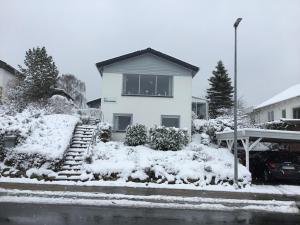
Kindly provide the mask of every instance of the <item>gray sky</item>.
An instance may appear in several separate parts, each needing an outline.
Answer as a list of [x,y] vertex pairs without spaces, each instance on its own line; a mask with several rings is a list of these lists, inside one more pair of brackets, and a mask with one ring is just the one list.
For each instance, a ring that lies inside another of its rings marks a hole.
[[294,0],[211,0],[207,1],[191,0],[176,1],[172,0],[147,0],[73,1],[52,0],[48,1],[28,1],[0,0],[0,59],[15,67],[23,62],[26,50],[38,46],[45,46],[49,54],[53,56],[60,73],[72,73],[82,80],[86,82],[88,100],[99,97],[101,79],[94,63],[134,51],[150,47],[200,67],[200,71],[194,79],[193,84],[193,91],[195,95],[204,96],[208,84],[207,80],[219,59],[223,61],[230,75],[233,76],[233,60],[234,34],[233,23],[237,17],[244,17],[238,29],[238,84],[239,96],[243,96],[248,106],[258,104],[284,89],[296,83],[300,83],[300,0]]

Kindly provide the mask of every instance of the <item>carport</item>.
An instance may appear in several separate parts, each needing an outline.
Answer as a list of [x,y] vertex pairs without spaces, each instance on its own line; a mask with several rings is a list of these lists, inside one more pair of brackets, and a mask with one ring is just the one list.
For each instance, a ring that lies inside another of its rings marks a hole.
[[[249,171],[249,153],[257,144],[261,142],[282,143],[300,143],[300,132],[298,131],[273,130],[261,129],[257,129],[248,128],[244,129],[237,129],[237,140],[240,140],[242,143],[245,151],[246,159],[246,166]],[[227,147],[231,150],[234,142],[234,131],[232,130],[230,131],[216,132],[216,137],[218,141],[218,145],[220,146],[221,142],[224,141],[227,143]]]

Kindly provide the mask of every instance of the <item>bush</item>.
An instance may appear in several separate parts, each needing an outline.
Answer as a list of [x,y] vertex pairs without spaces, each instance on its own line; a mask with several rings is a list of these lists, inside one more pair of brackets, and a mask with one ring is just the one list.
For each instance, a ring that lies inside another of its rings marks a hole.
[[150,144],[152,148],[159,150],[171,150],[176,151],[181,149],[188,144],[189,140],[187,130],[183,129],[167,127],[161,126],[163,127],[159,127],[151,128],[149,134],[150,132]]
[[75,107],[74,103],[70,100],[69,101],[66,97],[58,95],[53,95],[52,97],[48,99],[48,103],[46,107],[47,109],[50,113],[61,114],[72,114],[75,108]]
[[128,126],[126,130],[125,143],[126,144],[130,146],[144,145],[147,141],[147,130],[145,125],[139,124],[134,124],[136,125],[132,125]]
[[105,122],[102,122],[98,124],[99,133],[99,137],[102,142],[107,142],[111,140],[112,127],[109,123]]

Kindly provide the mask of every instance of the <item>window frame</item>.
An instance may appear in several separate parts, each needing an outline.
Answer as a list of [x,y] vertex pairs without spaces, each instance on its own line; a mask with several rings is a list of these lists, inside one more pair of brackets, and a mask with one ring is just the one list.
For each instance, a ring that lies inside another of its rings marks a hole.
[[178,119],[178,127],[175,128],[180,128],[181,126],[181,122],[180,115],[161,115],[161,121],[160,122],[161,126],[164,126],[163,123],[162,124],[164,118],[174,118]]
[[129,125],[132,125],[133,121],[133,114],[129,113],[113,113],[113,132],[121,132],[119,133],[124,132],[126,132],[126,129],[124,130],[115,129],[117,128],[116,125],[116,117],[121,116],[126,116],[130,117],[130,121]]
[[[173,89],[174,91],[173,84],[174,84],[172,75],[163,75],[145,74],[123,74],[122,92],[122,96],[127,96],[146,97],[158,97],[169,98],[173,98]],[[141,94],[141,76],[155,76],[155,85],[154,89],[155,93],[154,95]],[[126,94],[126,76],[130,76],[131,75],[136,75],[139,77],[139,81],[138,94]],[[163,77],[164,76],[169,78],[170,91],[170,95],[157,95],[157,89],[158,83],[157,81],[159,76]]]

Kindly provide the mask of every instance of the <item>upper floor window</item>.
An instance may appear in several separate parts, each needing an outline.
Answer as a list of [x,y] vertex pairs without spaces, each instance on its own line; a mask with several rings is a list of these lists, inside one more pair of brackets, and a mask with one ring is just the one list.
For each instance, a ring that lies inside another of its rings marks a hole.
[[124,74],[123,77],[123,90],[122,94],[125,95],[149,96],[159,96],[172,97],[172,76],[160,75],[148,75],[128,74]]

